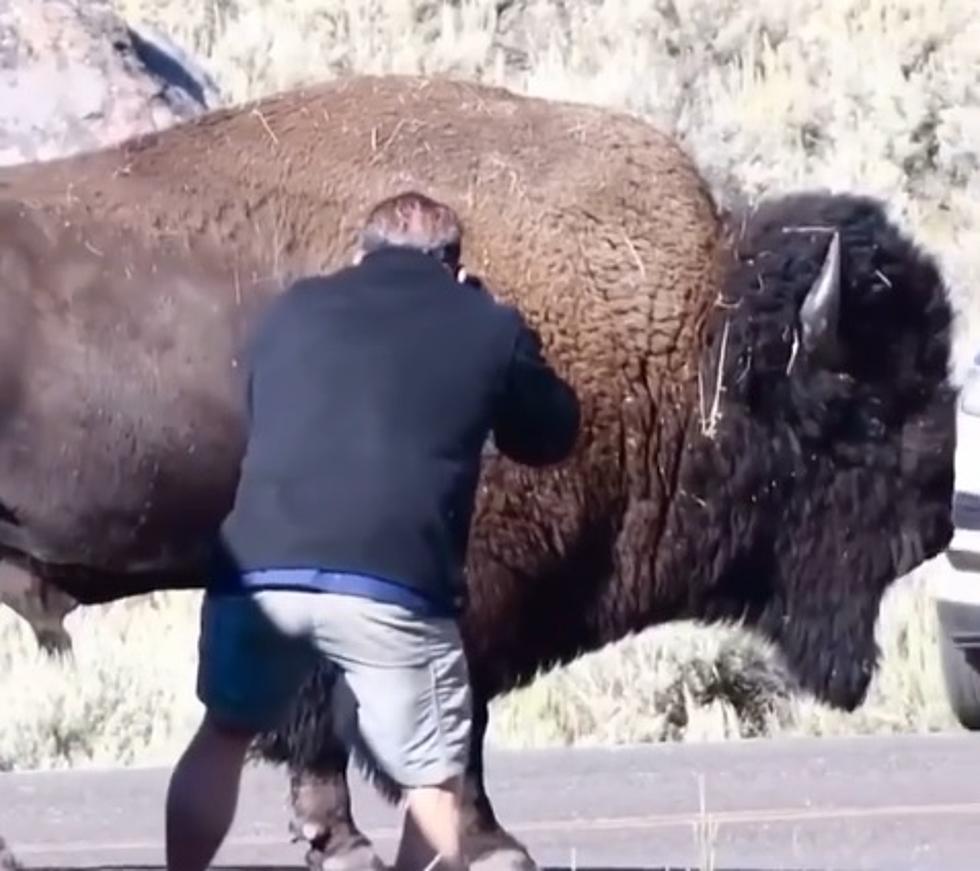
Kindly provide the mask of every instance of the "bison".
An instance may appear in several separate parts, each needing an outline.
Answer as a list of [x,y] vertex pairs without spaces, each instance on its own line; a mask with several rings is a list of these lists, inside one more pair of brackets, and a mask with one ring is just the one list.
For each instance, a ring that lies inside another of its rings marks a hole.
[[[65,608],[157,590],[200,587],[204,544],[231,504],[243,442],[239,352],[257,313],[292,278],[346,262],[358,223],[373,202],[400,189],[419,188],[457,207],[468,222],[467,266],[538,328],[551,361],[580,391],[584,430],[569,463],[534,471],[490,454],[482,475],[467,567],[470,597],[462,626],[474,683],[476,724],[467,784],[465,845],[470,857],[506,867],[534,867],[524,847],[498,824],[483,782],[483,750],[489,700],[549,669],[651,625],[673,620],[740,621],[776,644],[803,689],[842,709],[861,704],[878,659],[874,630],[881,597],[893,581],[943,549],[951,537],[955,390],[949,378],[952,313],[939,267],[871,198],[810,191],[781,196],[724,215],[683,148],[642,120],[600,108],[524,97],[496,88],[437,78],[363,76],[281,93],[83,155],[4,170],[0,176],[0,548],[4,577],[23,591],[18,603],[52,644]],[[256,742],[258,757],[289,766],[295,824],[312,867],[377,867],[374,851],[351,817],[344,751],[335,737],[328,696],[334,675],[326,667],[309,680],[286,724]],[[386,796],[398,794],[367,758],[360,760]]]

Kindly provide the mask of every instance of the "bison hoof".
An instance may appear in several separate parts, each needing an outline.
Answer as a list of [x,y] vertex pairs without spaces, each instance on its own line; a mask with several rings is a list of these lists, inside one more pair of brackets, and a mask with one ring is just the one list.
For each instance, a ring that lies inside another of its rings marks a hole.
[[331,845],[325,850],[311,848],[307,855],[307,865],[310,871],[390,871],[387,867],[377,856],[369,840],[360,834]]
[[471,871],[538,871],[538,867],[525,847],[513,837],[504,832],[491,833],[468,837],[464,846]]
[[73,644],[70,635],[63,629],[38,629],[35,634],[36,640],[39,647],[47,656],[57,659],[70,659],[73,654]]

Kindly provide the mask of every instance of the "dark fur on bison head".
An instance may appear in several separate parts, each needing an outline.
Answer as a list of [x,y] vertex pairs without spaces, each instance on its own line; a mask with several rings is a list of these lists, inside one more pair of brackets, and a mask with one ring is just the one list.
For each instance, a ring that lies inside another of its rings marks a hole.
[[[704,359],[705,411],[689,441],[664,542],[661,571],[687,574],[690,615],[706,620],[743,619],[778,644],[804,688],[838,707],[853,709],[863,701],[878,657],[874,626],[882,596],[891,582],[944,548],[950,539],[955,390],[949,383],[952,312],[938,267],[888,220],[880,204],[872,199],[808,193],[773,200],[745,215],[733,230],[732,259],[722,299],[714,313]],[[715,385],[721,385],[715,415],[711,413]]]

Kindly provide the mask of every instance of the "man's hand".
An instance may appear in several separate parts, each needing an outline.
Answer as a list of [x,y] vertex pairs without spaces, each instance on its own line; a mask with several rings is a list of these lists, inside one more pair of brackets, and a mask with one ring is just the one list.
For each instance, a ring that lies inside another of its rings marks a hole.
[[575,389],[555,372],[544,358],[542,344],[538,333],[526,323],[521,315],[514,309],[519,327],[502,394],[498,401],[493,428],[495,448],[502,454],[527,466],[542,466],[560,463],[569,457],[577,440],[581,424],[581,409]]

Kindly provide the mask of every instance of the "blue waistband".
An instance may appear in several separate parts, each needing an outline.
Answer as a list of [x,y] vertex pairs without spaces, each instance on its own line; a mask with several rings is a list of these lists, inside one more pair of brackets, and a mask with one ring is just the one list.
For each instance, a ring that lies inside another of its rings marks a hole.
[[384,579],[360,574],[312,569],[290,568],[253,570],[236,575],[235,584],[223,583],[216,588],[215,592],[246,592],[261,589],[279,589],[304,590],[360,596],[387,603],[400,605],[423,615],[438,616],[449,614],[450,610],[410,587]]

